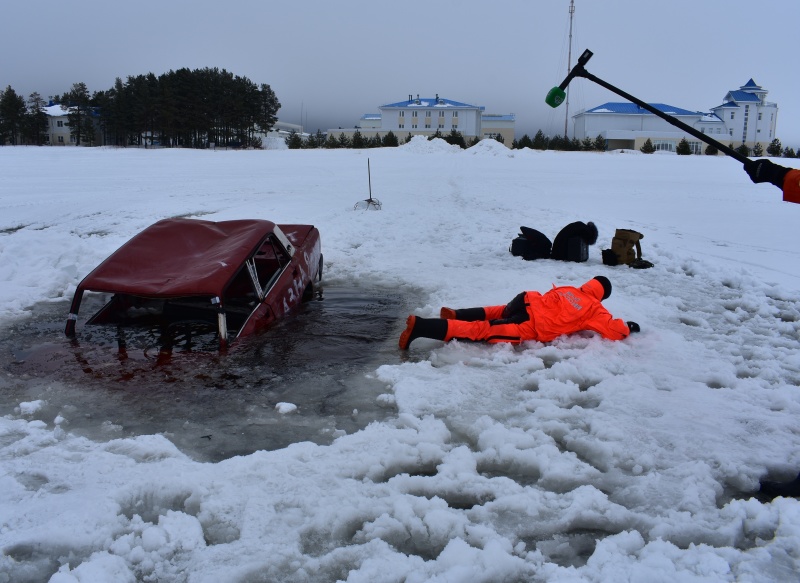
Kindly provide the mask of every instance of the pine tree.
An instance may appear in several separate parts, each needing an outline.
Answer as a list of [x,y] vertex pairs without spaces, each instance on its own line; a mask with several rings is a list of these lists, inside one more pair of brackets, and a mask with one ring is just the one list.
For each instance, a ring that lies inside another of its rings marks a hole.
[[398,147],[399,145],[398,139],[396,135],[390,130],[389,130],[387,134],[383,137],[382,142],[382,147]]
[[746,157],[750,155],[750,148],[745,144],[743,143],[735,149],[735,151]]
[[317,134],[310,134],[305,142],[302,147],[305,149],[315,149],[319,147],[319,144]]
[[36,145],[43,145],[47,134],[48,124],[48,117],[44,110],[46,103],[39,93],[35,92],[29,95],[27,103],[27,111],[25,115],[23,127],[23,136],[26,143]]
[[655,152],[655,148],[650,138],[647,138],[644,144],[643,145],[640,149],[641,152],[647,154],[651,154]]
[[481,140],[482,139],[477,136],[474,136],[470,141],[468,144],[468,148],[471,147],[472,147],[480,143]]
[[301,136],[293,129],[285,139],[286,146],[290,149],[301,149],[303,146],[303,142]]
[[[795,152],[792,148],[787,146],[784,150],[783,153],[783,157],[788,158],[794,158],[795,156]],[[800,154],[800,150],[798,150],[798,154]]]
[[584,151],[591,151],[595,149],[594,146],[594,141],[590,138],[587,135],[581,142],[581,149]]
[[452,145],[458,145],[461,149],[466,149],[466,144],[465,140],[463,136],[460,132],[453,128],[450,133],[446,136],[444,138],[446,142]]
[[9,85],[4,91],[0,92],[0,145],[4,145],[6,141],[13,145],[18,144],[22,133],[26,111],[24,99],[15,92],[13,88]]
[[328,134],[327,138],[324,145],[325,149],[338,149],[340,146],[338,141],[332,134]]
[[594,141],[594,150],[604,152],[607,148],[607,142],[600,133],[598,134]]
[[685,137],[680,140],[680,141],[676,149],[676,155],[690,155],[693,153],[691,147]]
[[532,144],[533,149],[540,150],[546,150],[549,145],[549,141],[542,131],[543,130],[538,130],[533,139]]
[[569,150],[569,141],[563,136],[557,134],[552,137],[548,143],[549,148],[552,150]]
[[70,134],[75,140],[76,146],[80,146],[82,141],[87,142],[87,118],[90,118],[90,96],[87,86],[82,82],[74,83],[72,88],[61,97],[61,108],[66,111],[70,127]]
[[525,133],[522,138],[517,142],[516,148],[518,149],[529,148],[533,149],[533,140]]
[[771,142],[766,151],[768,156],[775,157],[780,157],[783,151],[782,145],[779,139],[775,138]]
[[498,134],[496,134],[494,139],[498,142],[502,144],[504,144],[505,141],[503,137],[499,132]]
[[718,155],[718,149],[714,146],[709,144],[705,149],[704,153],[706,154],[704,155],[714,156]]
[[357,149],[361,149],[366,147],[367,143],[360,131],[360,130],[356,129],[350,141],[350,147]]
[[339,137],[338,140],[338,147],[341,148],[350,148],[352,144],[351,140],[342,132]]
[[752,155],[755,157],[759,157],[763,156],[763,147],[760,143],[756,142],[752,150]]

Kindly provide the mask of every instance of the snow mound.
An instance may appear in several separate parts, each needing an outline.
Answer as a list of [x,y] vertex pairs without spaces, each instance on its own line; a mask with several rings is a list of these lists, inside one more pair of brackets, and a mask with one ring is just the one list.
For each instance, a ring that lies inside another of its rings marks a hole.
[[469,153],[474,155],[495,156],[500,156],[512,158],[514,157],[513,151],[501,143],[494,139],[487,138],[482,140],[475,145],[468,149]]
[[268,150],[288,150],[288,147],[283,137],[268,136],[263,139],[263,149]]
[[413,137],[408,143],[401,146],[403,150],[416,153],[428,154],[433,153],[442,153],[440,152],[451,153],[459,152],[462,150],[459,146],[450,144],[440,138],[436,138],[429,140],[424,136],[419,135]]

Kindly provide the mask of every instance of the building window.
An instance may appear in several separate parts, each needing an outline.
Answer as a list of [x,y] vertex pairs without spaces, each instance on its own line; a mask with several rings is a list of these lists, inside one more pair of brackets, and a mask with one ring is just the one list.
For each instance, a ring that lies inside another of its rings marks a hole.
[[735,112],[731,112],[730,114],[730,118],[732,121],[735,117]]
[[412,129],[417,129],[417,125],[416,123],[412,123]]
[[64,141],[64,137],[62,136],[58,136],[58,141],[59,143],[63,143]]
[[398,125],[399,129],[404,129],[404,123],[401,121]]
[[453,129],[456,130],[458,129],[458,124],[456,123],[455,122],[452,126]]
[[676,149],[675,142],[670,140],[653,140],[653,145],[656,151],[675,152]]
[[452,116],[454,118],[458,118],[458,111],[453,111]]
[[418,117],[418,113],[417,111],[413,111],[412,114],[412,118],[416,118]]
[[58,122],[57,120],[57,127],[63,127],[63,121],[59,120]]
[[438,126],[439,129],[443,129],[444,128],[444,124],[443,123],[439,123]]
[[426,121],[425,126],[426,129],[430,129],[431,128],[431,124],[430,121]]
[[431,111],[426,111],[426,118],[430,118],[431,116]]
[[404,118],[404,113],[405,113],[404,111],[400,111],[399,113],[399,117],[402,118]]
[[762,112],[759,112],[758,115],[758,121],[761,121],[762,119]]

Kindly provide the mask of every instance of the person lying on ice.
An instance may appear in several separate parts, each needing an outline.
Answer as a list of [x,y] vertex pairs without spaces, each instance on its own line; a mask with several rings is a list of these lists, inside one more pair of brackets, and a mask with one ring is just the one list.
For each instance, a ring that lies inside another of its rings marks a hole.
[[555,287],[544,294],[534,291],[522,292],[506,305],[461,309],[442,308],[440,318],[429,319],[411,315],[407,318],[407,327],[400,336],[399,347],[405,351],[416,337],[446,341],[457,339],[495,343],[503,342],[517,344],[530,340],[548,342],[561,335],[587,330],[592,330],[611,340],[622,340],[631,333],[640,331],[639,324],[616,319],[605,309],[601,302],[610,296],[612,288],[610,281],[605,276],[597,276],[578,288],[569,286]]

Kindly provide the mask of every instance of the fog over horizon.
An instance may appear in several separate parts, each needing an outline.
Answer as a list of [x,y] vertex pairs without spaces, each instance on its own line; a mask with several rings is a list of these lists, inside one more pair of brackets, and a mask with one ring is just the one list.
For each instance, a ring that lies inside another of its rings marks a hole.
[[[569,108],[552,109],[543,102],[548,90],[562,81],[570,64],[587,48],[595,52],[588,71],[645,101],[664,103],[689,110],[706,112],[721,104],[726,92],[737,89],[751,79],[768,91],[767,100],[778,104],[777,136],[786,147],[800,148],[800,80],[787,61],[795,51],[795,27],[800,18],[800,4],[769,0],[757,4],[732,0],[719,7],[699,10],[691,0],[678,0],[665,7],[620,0],[600,5],[578,0],[571,20],[568,0],[538,5],[515,0],[500,0],[489,9],[475,0],[452,4],[418,5],[379,4],[350,0],[332,4],[323,2],[262,4],[254,0],[234,0],[223,9],[208,0],[115,4],[86,0],[81,11],[54,0],[42,0],[35,11],[19,3],[5,7],[6,22],[12,23],[0,40],[5,61],[0,72],[0,88],[12,87],[23,98],[36,91],[45,99],[68,91],[74,83],[84,82],[91,93],[112,88],[115,79],[179,69],[219,68],[271,87],[282,104],[279,120],[301,125],[308,131],[355,127],[364,113],[377,113],[379,106],[414,96],[441,97],[484,107],[486,112],[516,115],[516,137],[542,130],[550,135],[563,133],[565,116],[622,98],[581,78],[570,84]],[[39,47],[31,46],[32,29]]]

